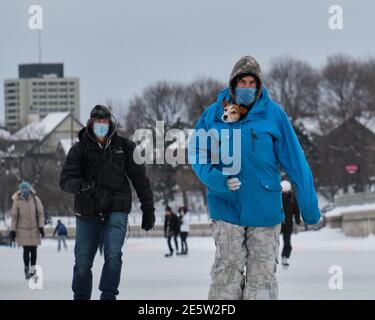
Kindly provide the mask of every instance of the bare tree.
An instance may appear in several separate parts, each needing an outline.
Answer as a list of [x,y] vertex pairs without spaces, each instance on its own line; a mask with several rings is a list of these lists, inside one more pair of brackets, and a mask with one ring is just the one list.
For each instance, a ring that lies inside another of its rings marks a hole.
[[320,85],[322,96],[322,108],[321,112],[322,118],[326,120],[331,127],[334,122],[337,126],[352,117],[357,116],[361,114],[361,108],[364,91],[361,81],[362,69],[361,64],[350,57],[342,55],[335,55],[328,58],[327,62],[322,71],[322,79]]
[[363,113],[363,117],[371,118],[375,117],[375,57],[371,57],[362,62],[360,66],[361,70],[359,81],[359,86],[361,87],[361,91],[362,95],[359,98],[361,102],[361,106]]
[[[126,123],[125,130],[126,135],[131,138],[132,134],[138,129],[149,129],[152,131],[154,140],[161,133],[156,131],[156,121],[164,121],[164,131],[174,128],[182,129],[187,126],[187,111],[185,99],[185,86],[175,83],[159,82],[154,85],[147,87],[141,94],[136,96],[130,101],[124,123]],[[155,192],[156,200],[163,200],[165,205],[174,198],[174,194],[177,189],[176,172],[179,166],[174,166],[170,164],[153,164],[148,167],[148,171],[153,188]],[[165,155],[158,154],[154,144],[154,158]],[[165,150],[173,142],[165,142]]]
[[221,89],[225,88],[225,84],[211,78],[199,78],[194,80],[191,84],[187,86],[186,91],[186,100],[188,113],[188,117],[190,125],[193,126],[205,109],[211,104],[216,101],[217,96]]
[[266,77],[266,82],[269,86],[270,96],[281,104],[293,121],[302,116],[310,115],[316,113],[319,102],[319,75],[317,71],[313,69],[310,65],[303,61],[298,60],[291,57],[281,57],[276,59],[272,62],[270,70]]

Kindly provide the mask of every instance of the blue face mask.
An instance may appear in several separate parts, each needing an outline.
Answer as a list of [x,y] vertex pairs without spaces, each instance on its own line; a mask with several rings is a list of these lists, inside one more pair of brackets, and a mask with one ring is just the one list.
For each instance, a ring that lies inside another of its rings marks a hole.
[[21,196],[23,199],[27,199],[29,196],[30,195],[30,191],[28,190],[21,190],[20,193],[21,191]]
[[97,137],[102,138],[104,137],[108,134],[109,130],[109,124],[95,123],[94,123],[93,127],[93,131],[94,133]]
[[239,105],[249,106],[255,99],[257,88],[242,88],[236,87],[235,90],[235,95],[236,103]]

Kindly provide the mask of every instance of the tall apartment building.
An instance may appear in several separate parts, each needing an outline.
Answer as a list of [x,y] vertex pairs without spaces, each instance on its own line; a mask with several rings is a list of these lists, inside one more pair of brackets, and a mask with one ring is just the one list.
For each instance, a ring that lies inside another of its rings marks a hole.
[[26,125],[38,116],[37,118],[43,119],[48,113],[55,112],[72,112],[76,119],[80,120],[80,101],[79,78],[75,77],[64,77],[64,67],[62,63],[39,63],[35,64],[25,64],[19,65],[18,72],[18,79],[8,79],[4,81],[5,117],[5,125],[8,130],[12,132]]

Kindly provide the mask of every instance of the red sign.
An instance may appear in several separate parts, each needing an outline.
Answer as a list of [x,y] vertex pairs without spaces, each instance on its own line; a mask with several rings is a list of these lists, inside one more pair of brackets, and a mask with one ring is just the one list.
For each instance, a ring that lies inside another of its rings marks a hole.
[[358,171],[358,165],[354,164],[348,164],[350,165],[346,165],[345,168],[347,172],[347,173],[352,174],[357,173]]

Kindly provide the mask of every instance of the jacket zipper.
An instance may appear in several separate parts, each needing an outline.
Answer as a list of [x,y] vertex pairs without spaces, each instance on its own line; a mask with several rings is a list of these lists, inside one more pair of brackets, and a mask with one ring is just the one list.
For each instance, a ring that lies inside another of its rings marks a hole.
[[252,147],[252,152],[256,153],[255,152],[255,141],[257,138],[256,133],[255,135],[254,129],[251,129],[251,133]]
[[[100,184],[101,184],[101,177],[103,173],[101,172],[100,171],[98,181],[98,185],[96,186],[95,199],[95,209],[94,207],[95,212],[99,211],[100,208],[97,207],[97,197],[98,193]],[[105,154],[108,144],[108,140],[104,148],[99,144],[100,147],[102,152],[101,159],[102,157],[101,161],[102,165],[103,165],[105,156]],[[99,212],[99,217],[103,219],[103,213],[101,212]],[[101,165],[101,171],[103,168],[103,166],[102,167]]]

